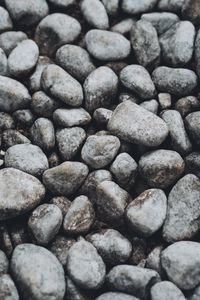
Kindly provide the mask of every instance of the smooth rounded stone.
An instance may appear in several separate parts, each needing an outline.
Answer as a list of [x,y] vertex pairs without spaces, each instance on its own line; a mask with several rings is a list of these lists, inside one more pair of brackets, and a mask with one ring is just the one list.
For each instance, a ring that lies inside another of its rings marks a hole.
[[200,177],[200,152],[192,152],[192,153],[188,155],[185,159],[186,169],[187,172],[195,174],[198,177]]
[[150,11],[154,8],[157,2],[157,0],[143,0],[139,1],[135,0],[122,0],[122,9],[124,13],[135,15]]
[[112,111],[108,109],[103,108],[99,108],[95,110],[93,116],[94,121],[98,124],[97,125],[101,127],[102,126],[107,126],[109,120],[112,114]]
[[77,108],[67,109],[59,108],[61,109],[57,109],[54,111],[53,118],[54,122],[59,126],[65,127],[82,126],[86,125],[91,122],[91,117],[89,113],[85,110],[82,108]]
[[199,231],[200,225],[199,219],[200,215],[200,182],[199,178],[192,174],[186,175],[178,181],[169,194],[168,201],[167,214],[165,222],[163,228],[163,237],[166,241],[171,242],[177,241],[179,240],[190,239]]
[[[160,276],[164,277],[163,270],[161,264],[161,255],[163,248],[162,246],[157,246],[150,252],[146,260],[146,264],[145,267],[152,269],[158,272]],[[175,298],[174,300],[176,300]]]
[[64,235],[57,235],[55,239],[53,241],[48,247],[51,252],[56,256],[60,263],[64,266],[66,266],[67,260],[68,252],[72,245],[76,242],[74,239],[65,237]]
[[63,215],[63,217],[65,216],[68,211],[70,206],[71,206],[71,201],[67,198],[63,196],[59,196],[57,197],[53,197],[50,201],[49,203],[56,205],[61,211]]
[[140,20],[133,24],[131,31],[131,41],[132,47],[134,51],[135,56],[139,64],[147,68],[153,68],[159,64],[160,58],[160,47],[156,30],[154,26],[149,22],[145,20]]
[[192,289],[197,286],[200,282],[200,269],[199,265],[200,259],[200,247],[199,243],[190,241],[181,241],[173,244],[169,246],[162,252],[161,259],[162,265],[170,281],[172,281],[178,287],[183,290],[188,290]]
[[146,299],[147,296],[149,292],[150,287],[154,284],[160,280],[159,274],[153,270],[148,269],[135,266],[127,265],[119,265],[114,267],[113,267],[109,272],[106,277],[106,281],[108,285],[112,290],[124,292],[128,293],[142,299]]
[[13,253],[11,261],[11,271],[14,279],[18,287],[21,294],[24,299],[47,300],[61,300],[64,298],[65,290],[65,282],[64,271],[61,265],[57,259],[51,252],[46,249],[42,247],[31,244],[23,244],[16,247]]
[[146,101],[145,101],[140,104],[140,106],[151,112],[155,114],[157,114],[159,104],[158,103],[155,99],[150,100]]
[[136,162],[129,154],[124,152],[125,153],[120,153],[115,159],[110,168],[110,170],[114,177],[117,183],[122,187],[126,189],[126,188],[130,188],[134,185],[138,171],[138,166]]
[[78,46],[74,45],[65,45],[58,49],[56,53],[56,62],[71,75],[80,81],[84,81],[89,74],[93,71],[95,70],[95,66],[92,61],[87,51],[84,49]]
[[152,13],[147,13],[142,15],[140,20],[144,20],[150,22],[155,28],[159,36],[165,32],[173,25],[179,21],[179,17],[176,14],[167,12],[150,12]]
[[14,120],[10,114],[4,112],[0,112],[0,129],[1,133],[2,131],[15,128],[15,124]]
[[14,112],[12,116],[13,116],[16,121],[17,122],[26,127],[30,127],[34,122],[35,121],[35,117],[30,109],[25,109],[23,110],[18,110]]
[[128,142],[145,146],[152,147],[159,146],[166,138],[168,134],[168,129],[166,123],[160,118],[138,105],[128,100],[117,106],[112,115],[109,121],[108,126],[108,130],[113,134],[117,136],[121,139]]
[[21,144],[15,145],[11,147],[6,151],[5,156],[5,165],[6,167],[10,167],[21,170],[34,176],[40,176],[49,167],[47,157],[39,147],[31,144],[25,143],[27,144]]
[[28,227],[31,233],[39,245],[45,245],[49,244],[50,240],[51,242],[57,234],[61,226],[63,219],[62,213],[60,209],[56,205],[52,204],[42,204],[35,209],[30,216],[29,220],[28,221]]
[[159,299],[166,300],[170,300],[168,299],[175,300],[186,300],[185,296],[184,295],[180,289],[178,289],[176,285],[169,281],[164,281],[156,283],[153,287],[152,287],[150,292],[151,298],[153,300],[161,300]]
[[137,300],[139,299],[135,297],[130,295],[118,292],[109,292],[105,293],[101,295],[97,298],[95,299],[98,300],[114,300],[112,299],[119,300]]
[[133,18],[127,18],[123,20],[116,24],[111,27],[111,31],[116,32],[120,34],[124,35],[130,32],[133,25],[135,21]]
[[120,142],[118,138],[114,136],[110,135],[105,136],[107,135],[99,136],[93,135],[88,137],[83,147],[81,152],[81,156],[84,162],[88,164],[91,168],[98,169],[103,168],[109,164],[110,164],[117,154],[118,151],[120,147]]
[[173,25],[162,35],[161,36],[159,40],[161,48],[162,54],[163,59],[165,63],[171,66],[176,67],[183,66],[188,63],[191,59],[193,54],[194,46],[195,32],[195,28],[193,24],[191,22],[187,21],[180,21]]
[[127,206],[126,211],[126,219],[129,226],[134,232],[140,235],[145,237],[149,237],[161,228],[164,222],[166,217],[167,205],[167,199],[165,194],[162,190],[156,189],[150,189],[145,191],[136,198]]
[[193,24],[198,25],[200,24],[200,14],[199,1],[197,0],[188,0],[183,2],[182,11],[181,10],[183,18],[186,19],[190,20]]
[[76,0],[48,0],[49,3],[56,7],[65,9],[76,3]]
[[2,76],[0,76],[0,110],[7,112],[12,112],[18,109],[27,108],[30,103],[31,97],[27,89],[24,85],[17,81],[8,77]]
[[118,224],[123,218],[125,211],[126,207],[130,197],[129,194],[113,181],[101,181],[96,188],[96,194],[95,203],[97,207],[97,211],[99,216],[102,221],[107,222],[111,224]]
[[85,20],[93,27],[99,29],[105,30],[109,28],[109,19],[105,7],[101,1],[99,0],[83,0],[80,5],[81,11]]
[[92,72],[86,79],[83,86],[85,97],[85,108],[90,112],[92,112],[98,108],[107,107],[109,107],[114,101],[116,97],[118,89],[118,78],[116,74],[108,67],[104,66],[101,66]]
[[0,276],[4,274],[8,273],[9,263],[9,262],[6,255],[5,254],[1,249],[0,252]]
[[185,118],[185,123],[188,134],[191,136],[195,144],[200,145],[200,141],[199,139],[200,135],[199,131],[200,125],[199,116],[200,118],[200,111],[195,112],[191,113]]
[[53,148],[55,144],[55,135],[53,123],[48,119],[46,118],[38,118],[34,123],[31,128],[31,137],[34,144],[35,144],[45,151],[49,151],[49,150],[53,149]]
[[81,25],[76,19],[65,14],[59,13],[53,13],[44,18],[38,25],[36,29],[35,36],[35,40],[38,45],[40,49],[40,54],[43,55],[52,56],[56,52],[58,48],[65,44],[72,43],[77,39],[81,31]]
[[1,47],[0,50],[0,75],[4,75],[4,77],[7,73],[7,58],[5,53],[3,49]]
[[158,100],[162,110],[165,109],[167,109],[171,107],[172,102],[171,95],[168,93],[159,93],[158,96]]
[[168,127],[171,141],[172,148],[180,153],[184,155],[185,154],[189,153],[192,149],[192,145],[185,129],[184,123],[182,118],[179,112],[175,110],[167,110],[161,113],[161,117],[166,123]]
[[36,92],[32,95],[31,108],[35,114],[41,117],[49,118],[52,117],[53,114],[55,110],[59,107],[60,107],[60,103],[54,99],[45,94],[43,91],[40,91]]
[[2,143],[5,149],[7,149],[12,146],[19,144],[23,144],[27,143],[30,144],[31,142],[28,138],[19,132],[19,131],[11,129],[7,129],[9,130],[4,130],[3,134],[2,135]]
[[45,196],[45,189],[41,182],[33,176],[16,169],[12,168],[5,168],[0,170],[0,220],[6,220],[25,213],[25,212],[29,211],[38,205]]
[[103,5],[104,5],[106,10],[109,15],[114,17],[115,16],[118,14],[119,10],[119,8],[120,0],[102,0]]
[[103,258],[104,262],[109,264],[110,265],[115,265],[119,264],[124,263],[128,260],[131,254],[132,250],[132,246],[129,240],[124,237],[121,233],[113,229],[109,229],[101,231],[99,233],[95,233],[88,236],[88,239],[93,245],[97,250],[101,257]]
[[44,184],[52,193],[67,196],[74,193],[82,185],[85,180],[87,176],[89,171],[87,166],[84,164],[80,162],[70,161],[72,162],[68,161],[63,163],[58,166],[45,171],[43,174],[43,180]]
[[0,276],[0,298],[3,300],[20,300],[19,295],[16,287],[15,284],[10,276],[11,275],[5,274]]
[[64,231],[65,231],[67,235],[79,235],[86,234],[90,229],[95,219],[95,212],[93,207],[91,203],[87,197],[85,196],[79,196],[73,200],[71,205],[66,215],[65,216],[63,224]]
[[80,149],[83,143],[86,138],[86,134],[85,130],[79,127],[74,127],[70,128],[65,128],[57,131],[56,135],[56,139],[58,148],[61,155],[64,160],[71,160],[77,153]]
[[166,188],[173,184],[181,175],[184,171],[185,165],[184,161],[178,152],[170,150],[159,149],[149,152],[145,153],[140,159],[138,164],[139,168],[140,175],[146,180],[149,186],[159,188]]
[[13,26],[13,24],[8,12],[4,7],[0,7],[0,33],[3,33],[1,32],[12,30]]
[[79,82],[70,75],[60,67],[56,65],[49,65],[42,71],[41,82],[42,86],[45,92],[46,92],[51,95],[50,96],[54,97],[71,106],[80,106],[83,100],[83,92],[82,87]]
[[189,300],[198,300],[200,296],[200,286],[197,286],[192,293],[191,298],[190,296]]
[[194,89],[197,85],[197,78],[196,74],[192,71],[188,69],[180,68],[171,68],[163,66],[162,66],[155,69],[152,74],[152,78],[155,85],[157,89],[161,92],[165,92],[178,96],[184,96],[190,94]]
[[0,35],[0,46],[4,51],[7,56],[10,54],[10,53],[18,44],[19,43],[26,39],[28,39],[27,35],[24,32],[20,31],[6,31]]
[[156,92],[154,84],[152,81],[151,77],[147,70],[142,66],[138,65],[129,65],[122,70],[120,74],[120,80],[125,87],[129,89],[135,93],[140,97],[144,99],[149,99],[153,98]]
[[85,39],[87,49],[91,55],[95,57],[96,59],[106,61],[111,61],[122,60],[129,56],[131,49],[130,43],[125,37],[118,33],[103,30],[99,30],[95,29],[87,32]]
[[162,10],[162,11],[179,12],[180,12],[185,1],[186,0],[160,0],[158,3],[158,9]]
[[200,110],[200,103],[198,99],[196,97],[192,96],[188,96],[180,99],[175,103],[175,109],[179,111],[182,117],[184,117],[188,114],[194,111],[196,111]]

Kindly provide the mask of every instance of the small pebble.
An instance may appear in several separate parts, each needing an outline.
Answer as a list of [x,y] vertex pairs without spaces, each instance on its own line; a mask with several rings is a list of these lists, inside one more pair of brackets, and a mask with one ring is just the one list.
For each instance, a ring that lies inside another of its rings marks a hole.
[[105,293],[101,295],[97,298],[95,299],[98,300],[114,300],[112,299],[119,300],[137,300],[139,299],[135,297],[130,295],[118,292],[109,292]]
[[51,150],[54,147],[55,143],[55,135],[53,123],[48,119],[46,118],[38,118],[34,123],[31,128],[31,136],[33,143],[40,147],[42,150],[47,151]]
[[119,33],[123,35],[124,35],[130,32],[132,27],[134,23],[134,19],[132,18],[128,18],[123,20],[111,27],[111,31]]
[[200,14],[199,1],[197,0],[188,0],[183,2],[182,11],[182,16],[187,19],[194,23],[195,25],[199,25],[200,23]]
[[159,93],[158,96],[158,100],[161,107],[161,109],[166,109],[170,108],[172,103],[171,96],[169,93]]
[[146,264],[145,267],[152,269],[158,272],[161,277],[164,277],[164,273],[161,264],[161,255],[163,248],[162,246],[157,246],[150,252],[146,260]]
[[111,118],[112,112],[111,110],[103,108],[98,108],[94,111],[93,118],[94,120],[99,127],[107,126],[108,123],[110,118]]
[[31,111],[30,109],[25,109],[21,110],[18,110],[14,112],[12,116],[13,116],[16,121],[21,125],[25,127],[30,127],[34,122],[36,118],[35,117]]
[[195,174],[198,177],[200,177],[200,152],[194,152],[190,153],[185,159],[186,167],[187,172]]
[[59,126],[65,127],[82,126],[86,125],[91,122],[91,117],[89,113],[85,110],[83,108],[79,108],[65,109],[61,108],[56,110],[55,109],[53,116],[54,122]]
[[157,114],[158,110],[158,106],[159,106],[158,102],[154,99],[146,101],[145,101],[141,103],[140,102],[140,106],[151,112],[155,114]]
[[169,281],[164,281],[162,282],[156,283],[151,289],[150,293],[151,295],[151,299],[154,300],[161,300],[159,299],[166,300],[170,299],[173,300],[186,300],[182,291],[178,289],[176,285]]

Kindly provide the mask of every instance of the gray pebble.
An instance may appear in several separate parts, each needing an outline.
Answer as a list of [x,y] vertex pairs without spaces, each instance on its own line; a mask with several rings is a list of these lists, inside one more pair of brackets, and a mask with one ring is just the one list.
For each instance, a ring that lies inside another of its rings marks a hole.
[[184,66],[186,64],[191,60],[193,54],[195,34],[195,29],[192,23],[188,21],[180,21],[173,25],[161,36],[159,40],[162,52],[162,56],[165,63],[174,67]]
[[89,113],[85,110],[83,108],[79,108],[65,109],[61,108],[56,110],[55,111],[53,115],[54,122],[59,126],[67,127],[78,126],[80,125],[81,126],[87,125],[91,121],[91,117]]
[[49,167],[47,158],[41,149],[37,146],[31,144],[25,143],[27,144],[21,144],[15,145],[11,147],[6,151],[5,156],[5,166],[15,168],[30,174],[34,176],[40,176]]
[[149,99],[153,98],[156,92],[155,89],[154,83],[153,83],[149,73],[148,72],[143,66],[137,65],[129,65],[122,70],[120,74],[120,79],[123,85],[135,93],[140,97],[144,99]]
[[157,0],[140,0],[142,1],[134,0],[122,0],[122,10],[126,13],[135,15],[150,11],[153,9],[157,2]]
[[118,292],[109,292],[105,293],[101,295],[97,298],[95,299],[98,300],[114,300],[112,299],[119,300],[137,300],[139,299],[135,297],[130,295]]
[[117,154],[118,151],[120,147],[120,142],[118,138],[114,136],[109,135],[99,136],[94,135],[88,137],[82,149],[81,154],[82,159],[91,167],[95,169],[99,169],[104,167],[110,164]]
[[190,241],[181,241],[173,244],[167,247],[162,253],[161,258],[162,266],[166,272],[167,275],[170,281],[177,285],[180,289],[187,290],[193,289],[195,287],[200,283],[199,263],[200,261],[200,247],[199,243]]
[[86,240],[81,240],[73,245],[70,249],[68,253],[67,264],[67,269],[68,273],[71,278],[77,285],[86,289],[98,289],[103,284],[105,277],[106,272],[104,263],[102,259],[98,254],[96,249],[91,243],[84,241]]
[[0,33],[4,32],[5,31],[12,30],[13,26],[13,24],[8,12],[5,8],[1,6],[0,9]]
[[35,117],[30,109],[25,109],[21,110],[18,110],[14,112],[12,116],[13,116],[16,121],[17,122],[21,124],[19,125],[23,125],[25,127],[29,127],[34,123],[35,119]]
[[183,160],[179,153],[171,150],[158,149],[150,152],[145,153],[139,160],[139,171],[141,175],[147,182],[149,186],[159,188],[166,188],[173,184],[181,175],[184,171],[185,165]]
[[0,132],[2,132],[2,131],[15,128],[15,124],[14,120],[11,116],[10,114],[4,112],[0,112]]
[[199,141],[200,134],[199,130],[200,126],[200,122],[199,119],[200,115],[200,111],[198,111],[196,112],[190,113],[185,119],[185,124],[188,132],[193,139],[194,143],[197,143],[195,144],[200,145],[200,139]]
[[0,276],[0,298],[3,300],[20,300],[19,295],[16,287],[15,284],[10,276],[11,275],[5,274]]
[[119,4],[120,0],[102,0],[103,3],[106,9],[107,13],[111,16],[116,16],[118,13],[119,8]]
[[9,263],[9,262],[6,255],[5,254],[1,249],[0,252],[0,276],[4,274],[8,273]]
[[160,47],[156,30],[154,26],[149,22],[141,19],[142,20],[140,20],[133,24],[131,31],[131,42],[134,52],[136,58],[139,64],[147,68],[151,68],[156,66],[159,64],[160,60]]
[[192,96],[188,96],[180,99],[175,103],[175,109],[179,111],[182,117],[184,117],[188,114],[194,111],[196,111],[200,110],[200,103],[198,99],[196,97]]
[[60,103],[47,95],[43,92],[42,91],[38,91],[32,95],[31,108],[36,115],[41,116],[39,117],[51,118],[54,112],[60,105]]
[[43,175],[43,181],[46,187],[53,193],[61,195],[65,195],[67,196],[74,193],[83,183],[86,178],[88,174],[88,167],[84,164],[80,162],[71,161],[73,162],[68,161],[63,163],[58,166],[45,171]]
[[50,201],[49,203],[53,204],[59,207],[62,212],[63,216],[64,217],[68,211],[70,206],[71,206],[71,201],[67,198],[63,196],[59,196],[57,197],[53,197]]
[[192,153],[188,155],[185,159],[186,167],[187,172],[195,174],[198,177],[200,177],[200,152],[192,152]]
[[166,109],[170,108],[172,103],[171,96],[169,93],[159,93],[158,96],[158,100],[162,110],[165,109]]
[[83,0],[81,3],[81,11],[86,21],[93,27],[99,29],[105,30],[109,28],[109,21],[107,13],[105,8],[103,4],[100,0]]
[[158,9],[162,10],[162,11],[179,12],[180,12],[185,1],[186,0],[160,0],[158,3]]
[[112,111],[108,109],[103,108],[99,108],[94,111],[93,118],[99,128],[100,127],[107,126],[109,120],[112,114]]
[[83,289],[79,287],[67,276],[66,277],[66,294],[67,300],[91,300],[90,296],[88,295],[89,293]]
[[4,75],[4,77],[7,73],[7,58],[5,53],[3,49],[1,47],[0,50],[0,75]]
[[200,14],[199,1],[197,0],[187,0],[183,2],[182,11],[182,16],[185,20],[185,18],[191,21],[193,24],[198,25],[200,24]]
[[[35,40],[39,47],[41,55],[45,55],[50,56],[54,54],[58,48],[65,44],[72,43],[77,39],[81,31],[81,27],[79,22],[75,19],[65,14],[57,13],[53,13],[44,18],[38,25],[36,29],[35,36]],[[49,31],[51,33],[49,36]]]
[[4,130],[3,134],[2,135],[2,144],[3,144],[5,149],[7,149],[12,146],[19,144],[23,144],[27,143],[30,144],[31,142],[28,138],[19,132],[19,131],[11,129],[7,129],[9,130]]
[[70,74],[78,80],[83,81],[84,81],[89,74],[95,69],[95,67],[87,51],[84,49],[78,46],[74,45],[65,45],[58,49],[56,53],[56,60],[58,64]]
[[165,92],[173,94],[173,95],[182,96],[188,95],[197,85],[197,78],[196,74],[192,71],[188,69],[180,68],[171,68],[162,66],[155,69],[152,74],[152,77],[157,89],[161,92]]
[[[163,248],[162,246],[157,246],[150,252],[146,260],[146,264],[145,267],[152,269],[158,272],[161,277],[164,277],[164,273],[161,264],[161,255]],[[174,300],[176,300],[175,298]]]
[[140,104],[140,106],[151,112],[155,114],[157,114],[159,104],[158,103],[155,99],[150,100],[146,101],[145,101]]
[[48,0],[49,3],[56,7],[65,9],[76,3],[76,0]]
[[168,134],[168,130],[167,126],[163,120],[162,120],[154,114],[150,112],[138,105],[128,100],[118,105],[111,117],[108,124],[108,130],[113,134],[114,134],[123,140],[126,141],[137,144],[151,147],[158,146],[164,141]]
[[0,219],[2,220],[9,219],[22,214],[32,209],[39,204],[42,199],[44,198],[45,194],[45,189],[41,182],[33,176],[16,169],[12,168],[5,168],[0,171],[0,211],[1,215]]
[[53,148],[55,144],[55,135],[53,123],[48,119],[44,118],[38,118],[34,123],[31,128],[31,137],[34,144],[35,144],[41,148],[45,151],[49,151],[49,150],[53,149]]
[[65,290],[65,284],[64,271],[61,265],[57,259],[51,252],[46,249],[42,247],[31,244],[23,244],[16,247],[13,253],[11,261],[11,270],[14,279],[18,287],[21,294],[24,299],[47,300],[61,300],[64,298]]
[[42,73],[41,82],[43,88],[45,92],[49,93],[52,97],[54,97],[71,106],[80,106],[83,100],[83,92],[82,87],[79,82],[70,75],[60,67],[56,65],[48,65],[44,70]]
[[53,242],[50,244],[49,249],[57,258],[61,264],[65,267],[67,262],[67,260],[68,252],[72,245],[76,242],[74,239],[68,238],[63,235],[57,235]]
[[17,81],[8,77],[2,76],[0,76],[0,110],[7,112],[11,112],[16,110],[19,109],[25,108],[29,105],[31,98],[27,89],[24,85]]
[[83,86],[85,95],[85,106],[86,110],[93,112],[95,109],[103,107],[109,107],[113,102],[114,101],[117,94],[118,88],[118,78],[114,72],[108,67],[105,66],[101,66],[92,72],[86,79]]
[[152,287],[150,292],[152,300],[161,300],[159,299],[166,300],[170,300],[168,299],[175,300],[186,300],[186,297],[185,299],[184,295],[180,289],[178,289],[176,285],[169,281],[163,281],[158,283],[157,283]]
[[95,57],[96,59],[106,61],[112,61],[125,59],[130,54],[131,48],[130,43],[125,37],[118,33],[106,31],[104,30],[95,30],[95,29],[87,32],[85,39],[87,49],[91,55]]
[[0,47],[3,49],[7,56],[8,56],[13,49],[18,45],[18,43],[22,42],[24,40],[28,39],[27,35],[24,32],[20,31],[6,31],[0,35]]
[[133,18],[127,18],[123,20],[116,24],[111,27],[111,31],[116,32],[120,34],[124,35],[130,32],[133,25],[135,21]]

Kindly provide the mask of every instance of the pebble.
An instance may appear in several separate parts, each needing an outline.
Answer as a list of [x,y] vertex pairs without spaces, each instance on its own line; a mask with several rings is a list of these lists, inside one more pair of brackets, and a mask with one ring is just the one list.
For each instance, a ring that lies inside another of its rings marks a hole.
[[32,142],[29,139],[18,131],[13,129],[4,130],[4,131],[2,135],[2,143],[5,149],[9,149],[8,148],[18,144],[23,144],[27,143],[29,144]]
[[107,126],[107,125],[112,114],[112,111],[108,109],[103,108],[99,108],[94,111],[93,118],[97,125],[98,126],[100,127]]
[[103,5],[105,6],[106,10],[109,15],[114,17],[115,16],[118,14],[119,10],[119,8],[120,0],[102,0]]
[[55,194],[67,196],[74,193],[83,183],[87,176],[89,171],[88,172],[88,167],[84,164],[80,162],[70,161],[68,161],[63,163],[58,166],[45,171],[43,174],[43,180],[44,184],[51,192]]
[[31,100],[31,97],[27,89],[24,85],[17,81],[8,77],[2,76],[0,76],[0,110],[3,111],[8,112],[12,112],[18,109],[27,108]]
[[197,0],[188,0],[183,2],[182,11],[182,16],[187,19],[194,23],[195,25],[199,25],[200,23],[200,14],[199,1]]
[[37,146],[26,143],[27,144],[21,144],[15,145],[11,147],[6,151],[5,156],[5,165],[6,167],[10,167],[21,170],[34,176],[40,176],[49,167],[47,158],[46,156],[41,149]]
[[36,115],[40,117],[50,118],[52,117],[54,112],[60,105],[60,103],[51,97],[50,97],[47,95],[42,91],[37,91],[39,92],[36,92],[32,95],[31,108]]
[[83,108],[79,108],[65,109],[62,108],[55,110],[53,114],[53,119],[55,123],[59,126],[65,127],[82,126],[86,125],[91,122],[91,117],[89,113],[85,110]]
[[178,289],[176,285],[169,281],[164,281],[162,282],[156,283],[151,289],[150,293],[151,295],[151,299],[154,300],[161,300],[159,299],[166,300],[170,299],[173,300],[186,300],[185,296],[184,295],[180,289]]
[[65,231],[67,235],[77,235],[86,234],[90,229],[95,220],[95,212],[93,206],[89,200],[86,196],[79,196],[73,200],[71,205],[66,215],[65,216],[63,224],[64,231]]
[[80,287],[87,289],[97,289],[101,287],[104,281],[106,273],[105,265],[101,257],[97,252],[96,248],[90,243],[84,240],[80,240],[73,245],[70,249],[68,253],[67,262],[67,271],[72,280]]
[[0,112],[0,132],[2,132],[2,131],[15,128],[15,124],[14,120],[11,116],[10,114],[4,112]]
[[49,65],[43,70],[41,78],[41,83],[44,90],[44,91],[48,93],[54,98],[54,97],[71,106],[80,106],[83,100],[83,92],[82,87],[79,82],[70,75],[60,67],[56,65]]
[[161,255],[163,248],[162,246],[157,246],[150,252],[146,260],[146,264],[145,267],[152,269],[158,272],[161,277],[164,277],[164,273],[161,264]]
[[198,111],[196,112],[190,113],[185,119],[185,123],[188,133],[192,138],[195,144],[196,143],[198,145],[200,144],[199,137],[199,133],[200,123],[199,121],[200,111]]
[[[80,34],[81,30],[81,26],[79,22],[74,18],[65,14],[59,13],[53,13],[42,19],[42,20],[38,25],[35,32],[35,40],[38,45],[40,49],[40,54],[43,55],[52,56],[56,52],[58,48],[65,44],[72,43],[77,39]],[[51,33],[49,36],[49,32]]]
[[42,150],[47,151],[51,150],[54,147],[55,143],[55,135],[53,123],[48,119],[46,118],[38,118],[34,123],[31,128],[31,136],[33,143],[40,147]]
[[155,114],[157,114],[158,110],[158,106],[159,106],[158,102],[154,99],[146,101],[145,101],[141,103],[140,102],[140,106],[151,112]]
[[115,291],[125,292],[135,296],[142,299],[146,299],[147,295],[148,295],[149,289],[152,285],[159,281],[160,278],[158,273],[153,270],[129,265],[119,265],[114,267],[113,267],[109,272],[106,277],[106,281],[109,287],[110,288]]
[[160,58],[160,47],[156,30],[154,26],[150,22],[140,19],[142,20],[140,20],[133,24],[131,31],[131,42],[134,52],[135,56],[137,60],[140,65],[147,68],[151,68],[156,66],[159,64]]
[[166,188],[173,184],[181,175],[184,171],[185,165],[184,161],[178,152],[171,150],[160,149],[145,153],[139,160],[139,170],[140,174],[147,182],[149,186],[159,188]]
[[131,49],[130,42],[124,36],[120,34],[115,32],[111,32],[103,30],[94,29],[87,32],[85,39],[87,49],[92,56],[99,60],[106,61],[113,61],[120,60],[124,59],[129,56]]
[[161,107],[161,109],[169,109],[171,106],[172,102],[171,95],[168,93],[159,93],[158,96],[158,100]]
[[21,244],[15,248],[12,256],[11,263],[11,270],[14,279],[18,287],[21,294],[24,299],[47,300],[61,300],[64,298],[65,290],[65,284],[64,271],[61,265],[57,259],[51,252],[46,249],[42,247],[31,244]]
[[191,59],[193,54],[194,46],[195,32],[195,28],[193,24],[191,22],[187,21],[180,21],[171,26],[160,38],[159,40],[162,52],[162,56],[165,63],[169,65],[174,67],[178,67],[186,65]]
[[126,19],[125,19],[116,24],[111,27],[111,31],[116,32],[120,34],[124,35],[130,32],[132,27],[134,23],[134,19],[132,18],[128,18]]
[[0,9],[0,33],[7,31],[12,30],[13,26],[13,24],[8,12],[5,8],[1,6]]
[[80,81],[84,81],[91,72],[95,70],[95,67],[90,57],[90,56],[86,50],[78,46],[74,45],[65,45],[58,49],[56,53],[56,60],[59,65],[64,69],[72,76],[76,78],[76,79]]
[[4,51],[7,56],[9,56],[10,52],[20,43],[24,40],[28,39],[27,35],[24,32],[20,31],[7,31],[1,34],[0,35],[0,46]]
[[81,9],[81,11],[86,21],[93,27],[99,29],[105,30],[109,28],[109,19],[105,7],[101,1],[99,0],[83,0],[80,7]]
[[98,300],[114,300],[112,299],[119,300],[137,300],[139,299],[135,297],[130,295],[118,292],[109,292],[105,293],[101,295],[97,298],[95,299]]
[[39,180],[32,176],[19,170],[12,168],[5,168],[0,170],[0,200],[1,198],[0,205],[0,220],[6,220],[25,213],[25,212],[29,211],[38,205],[45,196],[45,189]]
[[2,276],[4,274],[8,273],[9,263],[8,259],[4,252],[1,250],[0,251],[0,276]]
[[122,10],[126,13],[135,15],[150,11],[153,9],[157,2],[157,0],[142,0],[138,2],[137,0],[122,0]]
[[194,89],[197,85],[197,78],[196,74],[192,71],[188,69],[180,68],[171,68],[162,66],[155,69],[152,74],[152,78],[155,85],[157,89],[161,92],[165,92],[178,96],[184,96],[190,94]]
[[186,0],[160,0],[158,3],[158,9],[162,10],[163,11],[180,12],[185,1]]
[[7,72],[7,58],[5,53],[3,49],[1,47],[0,50],[0,75],[2,75],[6,76]]
[[170,281],[172,281],[178,287],[183,290],[188,290],[192,289],[197,286],[200,282],[199,266],[200,256],[200,247],[199,243],[190,241],[181,241],[173,244],[169,246],[162,252],[161,259],[162,265]]
[[125,87],[129,89],[135,93],[140,97],[144,99],[152,99],[156,93],[154,83],[153,83],[149,73],[148,72],[143,66],[137,65],[129,65],[122,70],[120,74],[120,80]]
[[118,151],[120,147],[120,142],[118,138],[114,136],[110,135],[106,135],[100,136],[93,135],[88,137],[83,147],[81,152],[81,156],[84,162],[88,164],[91,168],[98,169],[103,168],[109,164],[110,164],[117,154]]
[[113,134],[117,136],[121,139],[128,142],[145,146],[153,147],[158,146],[164,141],[168,134],[168,130],[167,126],[163,120],[162,120],[154,114],[150,112],[138,105],[128,100],[117,106],[110,119],[108,125],[108,130]]
[[185,159],[186,167],[187,172],[195,174],[198,177],[200,177],[200,152],[194,152],[190,153],[188,156],[187,155]]
[[61,8],[65,9],[76,3],[76,0],[48,0],[48,2],[54,6],[63,9]]
[[39,206],[31,213],[31,214],[28,221],[28,227],[31,232],[31,233],[36,240],[39,245],[47,245],[57,234],[61,226],[63,219],[62,213],[61,211],[56,205],[52,204],[43,204]]
[[102,66],[93,71],[86,79],[83,86],[85,97],[85,107],[87,111],[92,112],[98,108],[107,107],[109,107],[114,101],[116,97],[118,89],[118,78],[114,72],[108,67],[104,66]]
[[36,118],[33,114],[30,109],[24,109],[22,110],[18,110],[14,112],[12,116],[13,116],[17,123],[18,123],[22,126],[29,127],[33,124]]
[[0,298],[4,300],[20,300],[19,295],[16,287],[15,284],[10,276],[11,275],[5,274],[0,276]]
[[64,217],[68,211],[70,206],[71,206],[71,201],[67,198],[63,196],[59,196],[57,197],[53,197],[50,201],[49,203],[56,205],[61,211],[63,215]]
[[189,96],[181,98],[175,103],[175,109],[179,111],[182,117],[185,117],[190,113],[194,111],[200,110],[200,103],[198,99],[196,97],[192,96]]

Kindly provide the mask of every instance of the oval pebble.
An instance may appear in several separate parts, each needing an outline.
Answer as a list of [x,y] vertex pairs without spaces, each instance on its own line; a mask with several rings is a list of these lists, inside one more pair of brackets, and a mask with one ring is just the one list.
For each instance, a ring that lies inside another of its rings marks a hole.
[[105,8],[103,4],[100,0],[83,0],[81,4],[81,11],[86,21],[95,28],[104,30],[108,29],[109,25],[109,21],[107,13]]

